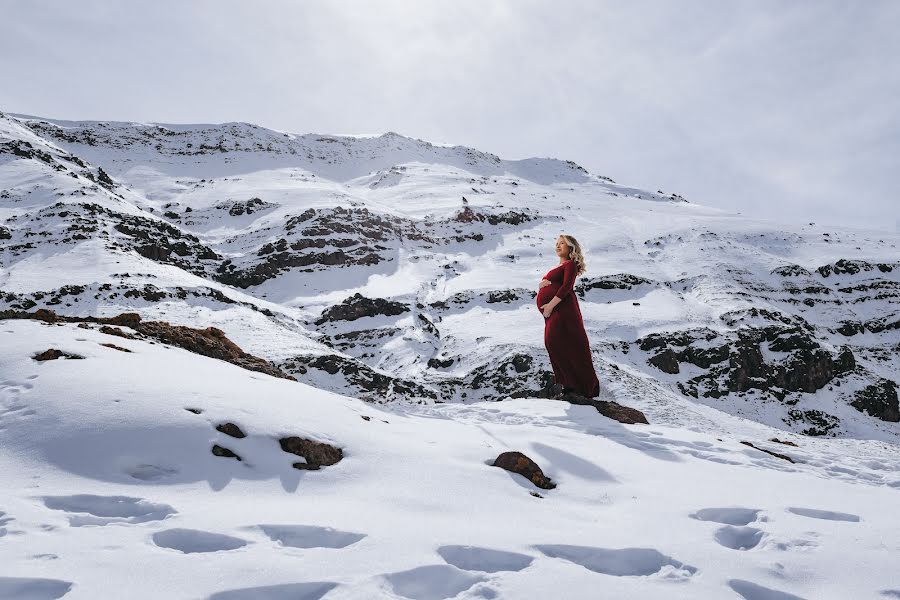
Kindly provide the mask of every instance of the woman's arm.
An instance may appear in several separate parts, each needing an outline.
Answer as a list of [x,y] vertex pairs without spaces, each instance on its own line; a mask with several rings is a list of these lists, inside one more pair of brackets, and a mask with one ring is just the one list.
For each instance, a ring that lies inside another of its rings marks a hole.
[[549,316],[554,308],[573,290],[575,279],[577,275],[577,267],[573,261],[564,262],[564,272],[563,281],[555,296],[548,302],[541,307],[545,318]]
[[567,295],[573,291],[575,281],[577,274],[577,266],[574,261],[571,260],[563,264],[563,280],[554,298],[555,303],[557,304],[564,299]]

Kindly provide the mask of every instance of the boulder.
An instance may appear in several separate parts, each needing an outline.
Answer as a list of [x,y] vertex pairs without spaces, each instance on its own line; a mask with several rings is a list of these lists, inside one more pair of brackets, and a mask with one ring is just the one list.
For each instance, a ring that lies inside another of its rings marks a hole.
[[60,358],[77,359],[81,359],[85,358],[82,356],[66,352],[56,349],[49,349],[32,357],[34,360],[44,362],[42,361],[55,360]]
[[511,472],[519,474],[526,478],[536,486],[542,489],[554,489],[557,485],[544,475],[540,467],[532,460],[521,452],[515,451],[509,451],[500,454],[494,461],[493,466],[499,467]]
[[243,438],[247,435],[242,431],[240,427],[235,424],[231,422],[226,422],[216,426],[216,430],[232,437],[237,438]]
[[239,461],[242,461],[242,458],[232,451],[216,444],[213,445],[211,450],[213,455],[221,457],[234,458]]
[[297,469],[310,470],[317,470],[322,466],[331,466],[343,459],[343,450],[329,444],[295,436],[280,438],[279,443],[283,451],[302,457],[307,462],[295,462],[292,466]]
[[606,417],[617,421],[624,424],[649,424],[644,414],[639,410],[619,404],[613,401],[594,400],[573,392],[567,392],[559,398],[572,404],[592,406],[601,414]]

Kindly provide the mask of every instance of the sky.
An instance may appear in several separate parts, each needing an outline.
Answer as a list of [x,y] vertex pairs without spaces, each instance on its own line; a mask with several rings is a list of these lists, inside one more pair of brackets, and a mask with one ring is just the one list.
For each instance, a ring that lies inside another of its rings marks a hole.
[[591,171],[637,187],[679,194],[694,202],[765,219],[900,230],[900,1],[688,0],[466,0],[442,1],[164,0],[96,1],[0,0],[0,111],[57,118],[186,123],[244,121],[295,133],[398,133],[435,142],[467,145],[508,158],[549,157],[573,160]]

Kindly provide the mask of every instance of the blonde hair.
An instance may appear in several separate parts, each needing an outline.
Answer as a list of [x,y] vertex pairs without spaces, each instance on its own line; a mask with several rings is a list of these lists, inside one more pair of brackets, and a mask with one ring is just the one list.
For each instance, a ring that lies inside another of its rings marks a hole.
[[580,245],[576,239],[573,236],[565,234],[561,234],[560,237],[564,239],[564,240],[571,249],[568,256],[576,265],[577,269],[577,275],[582,275],[586,270],[586,266],[584,256]]

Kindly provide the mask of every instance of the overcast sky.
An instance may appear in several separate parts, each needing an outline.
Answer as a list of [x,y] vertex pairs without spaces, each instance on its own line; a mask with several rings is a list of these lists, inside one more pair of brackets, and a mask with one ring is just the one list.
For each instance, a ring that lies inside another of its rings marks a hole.
[[247,121],[296,133],[378,133],[390,130],[435,142],[464,144],[511,159],[542,156],[570,159],[619,182],[681,194],[691,201],[773,219],[900,229],[900,0],[831,1],[627,0],[317,1],[84,1],[0,0],[0,110],[59,118],[177,122]]

